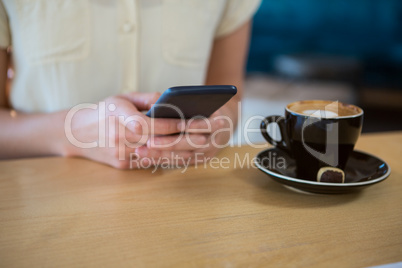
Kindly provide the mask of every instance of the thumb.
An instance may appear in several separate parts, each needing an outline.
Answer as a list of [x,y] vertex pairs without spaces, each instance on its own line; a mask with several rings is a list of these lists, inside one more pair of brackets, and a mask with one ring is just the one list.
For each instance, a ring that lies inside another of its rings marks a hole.
[[158,99],[161,95],[162,94],[158,92],[152,93],[147,93],[132,92],[119,96],[126,99],[135,105],[139,111],[149,110],[151,107]]

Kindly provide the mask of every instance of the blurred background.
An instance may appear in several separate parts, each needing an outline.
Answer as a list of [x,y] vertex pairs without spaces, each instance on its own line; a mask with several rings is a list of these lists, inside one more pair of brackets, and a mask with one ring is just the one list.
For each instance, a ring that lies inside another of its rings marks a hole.
[[[365,118],[363,132],[373,132],[402,130],[402,0],[297,0],[283,0],[279,1],[264,0],[254,18],[247,71],[245,94],[242,108],[243,114],[242,123],[258,129],[259,120],[246,122],[252,116],[258,115],[263,116],[284,113],[284,106],[290,102],[303,99],[328,99],[357,104],[365,110]],[[259,132],[249,136],[252,141],[263,141]]]

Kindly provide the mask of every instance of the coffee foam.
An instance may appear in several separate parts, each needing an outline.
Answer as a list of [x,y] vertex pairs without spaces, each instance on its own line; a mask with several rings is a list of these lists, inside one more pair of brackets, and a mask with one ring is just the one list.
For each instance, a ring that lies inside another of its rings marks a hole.
[[301,112],[301,113],[305,115],[318,117],[325,118],[334,118],[339,116],[338,113],[330,111],[322,110],[305,110]]
[[339,102],[313,100],[311,101],[300,101],[289,104],[287,107],[288,110],[302,115],[318,117],[323,118],[332,118],[353,116],[361,114],[362,110],[358,107],[353,105],[344,104]]

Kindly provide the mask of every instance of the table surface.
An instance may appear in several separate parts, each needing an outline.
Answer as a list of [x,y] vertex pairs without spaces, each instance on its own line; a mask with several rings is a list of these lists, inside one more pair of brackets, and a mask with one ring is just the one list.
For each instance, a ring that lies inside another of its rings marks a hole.
[[387,180],[355,193],[336,195],[311,195],[293,192],[274,181],[254,167],[235,165],[235,153],[242,159],[251,160],[261,149],[247,147],[227,148],[219,155],[223,158],[227,156],[232,164],[230,168],[192,167],[183,173],[181,169],[159,170],[154,173],[150,170],[123,171],[82,159],[55,158],[27,159],[0,162],[0,267],[9,267],[136,266],[186,266],[217,266],[221,267],[268,266],[363,267],[402,261],[402,132],[362,135],[356,148],[382,157],[391,167],[392,172]]

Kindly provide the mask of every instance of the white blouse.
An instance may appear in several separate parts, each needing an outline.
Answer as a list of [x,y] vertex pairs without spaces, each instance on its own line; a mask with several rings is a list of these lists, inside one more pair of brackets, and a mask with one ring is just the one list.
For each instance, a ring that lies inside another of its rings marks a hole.
[[109,96],[132,91],[148,92],[163,91],[169,87],[177,85],[191,85],[204,83],[209,56],[214,39],[231,33],[252,17],[261,0],[1,0],[0,5],[0,47],[12,46],[15,74],[10,94],[10,101],[14,109],[27,112],[50,112],[69,108],[79,103],[99,101]]

